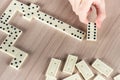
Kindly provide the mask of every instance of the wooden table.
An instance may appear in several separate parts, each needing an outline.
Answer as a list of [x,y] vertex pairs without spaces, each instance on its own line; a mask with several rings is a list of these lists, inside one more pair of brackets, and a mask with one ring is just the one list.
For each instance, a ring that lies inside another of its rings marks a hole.
[[[29,53],[29,56],[25,64],[21,69],[17,71],[10,67],[9,64],[11,60],[11,57],[1,52],[0,53],[0,80],[45,80],[45,72],[48,66],[50,59],[50,58],[54,57],[63,60],[63,65],[68,54],[73,54],[79,56],[79,60],[84,59],[89,63],[91,64],[95,58],[100,58],[109,65],[114,68],[114,72],[112,75],[112,77],[116,75],[116,74],[120,72],[120,4],[120,0],[105,0],[106,4],[107,17],[104,22],[101,29],[98,30],[98,41],[96,42],[90,42],[85,40],[81,42],[73,38],[46,25],[36,20],[28,21],[20,17],[19,15],[15,16],[11,23],[22,30],[23,30],[23,34],[22,35],[16,43],[15,46]],[[40,6],[41,6],[41,10],[61,20],[74,26],[79,29],[86,30],[86,25],[82,24],[78,19],[78,18],[72,10],[70,3],[66,0],[38,0],[34,2]],[[0,16],[5,9],[7,7],[11,0],[1,0],[0,3]],[[0,42],[1,42],[5,39],[6,35],[7,34],[0,32]],[[59,72],[58,80],[60,80],[65,77],[62,73],[63,72]],[[19,0],[26,3],[30,3],[30,0]],[[112,80],[111,78],[109,79],[105,79],[108,80]],[[62,71],[62,66],[61,69]]]

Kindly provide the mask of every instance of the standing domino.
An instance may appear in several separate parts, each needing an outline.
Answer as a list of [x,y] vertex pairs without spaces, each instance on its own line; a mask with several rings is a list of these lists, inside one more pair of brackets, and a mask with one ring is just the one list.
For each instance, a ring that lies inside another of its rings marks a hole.
[[120,74],[116,76],[115,75],[114,80],[120,80]]
[[94,63],[93,62],[92,67],[98,71],[102,74],[106,76],[106,77],[110,77],[109,76],[113,71],[113,69],[107,65],[99,59],[96,59]]
[[94,75],[94,74],[87,64],[83,59],[82,61],[76,64],[76,66],[80,73],[81,73],[85,80],[87,80],[91,79]]
[[98,75],[93,79],[96,80],[105,80],[103,76],[99,75]]
[[90,22],[89,24],[88,22],[87,31],[87,40],[94,41],[98,40],[97,39],[97,32],[96,23]]
[[70,55],[69,54],[65,63],[65,65],[63,69],[63,72],[68,74],[72,74],[75,68],[76,63],[78,58],[77,56]]
[[47,70],[46,73],[46,77],[49,76],[47,77],[51,77],[55,78],[59,69],[61,62],[61,60],[56,59],[52,58],[49,65]]
[[62,80],[83,80],[78,73],[77,73],[73,75]]

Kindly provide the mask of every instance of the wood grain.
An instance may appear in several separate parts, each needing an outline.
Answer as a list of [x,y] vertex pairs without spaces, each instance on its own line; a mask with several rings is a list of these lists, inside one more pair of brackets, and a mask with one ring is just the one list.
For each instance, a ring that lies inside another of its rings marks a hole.
[[[83,41],[81,42],[75,39],[71,38],[71,37],[52,28],[38,21],[33,19],[33,20],[29,22],[22,18],[21,18],[19,14],[15,16],[11,23],[22,30],[23,30],[23,34],[22,35],[16,43],[15,46],[29,53],[29,56],[23,67],[18,71],[15,70],[8,65],[11,60],[11,57],[1,52],[0,53],[0,64],[1,62],[0,69],[0,80],[45,80],[45,76],[44,75],[50,60],[50,58],[54,57],[62,60],[63,62],[62,61],[63,65],[68,54],[73,54],[79,56],[79,60],[84,59],[89,63],[91,64],[95,58],[100,58],[112,67],[113,67],[115,71],[112,75],[112,77],[116,75],[118,73],[120,73],[120,45],[120,26],[119,21],[120,23],[120,0],[105,0],[106,2],[106,7],[107,17],[103,23],[102,28],[98,30],[98,40],[97,42],[93,42]],[[37,0],[33,2],[41,7],[41,10],[59,19],[76,27],[85,31],[86,31],[86,25],[82,24],[78,19],[78,18],[72,10],[72,8],[70,4],[67,0]],[[4,11],[6,7],[7,7],[11,0],[0,0],[0,16]],[[6,36],[6,34],[0,31],[0,43],[3,41]],[[64,77],[65,77],[63,73],[59,72],[58,80],[60,80]],[[26,3],[27,4],[31,2],[30,0],[19,0]],[[110,78],[105,80],[112,80],[111,77]],[[61,69],[62,71],[62,67],[61,65]]]

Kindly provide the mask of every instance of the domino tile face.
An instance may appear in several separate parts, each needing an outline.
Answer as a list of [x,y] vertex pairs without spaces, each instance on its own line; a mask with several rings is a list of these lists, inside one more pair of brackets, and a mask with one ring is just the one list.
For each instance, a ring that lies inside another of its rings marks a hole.
[[96,41],[97,39],[97,30],[96,23],[90,22],[89,24],[88,22],[87,31],[87,40],[92,41]]

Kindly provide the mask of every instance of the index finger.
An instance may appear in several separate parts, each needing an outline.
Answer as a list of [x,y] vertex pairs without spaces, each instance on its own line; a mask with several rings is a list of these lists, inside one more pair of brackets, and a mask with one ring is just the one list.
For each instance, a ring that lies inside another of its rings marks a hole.
[[92,5],[94,1],[95,0],[82,0],[81,5],[79,6],[77,14],[79,15],[79,17],[80,21],[86,24],[90,21],[87,19],[88,15],[88,14]]

